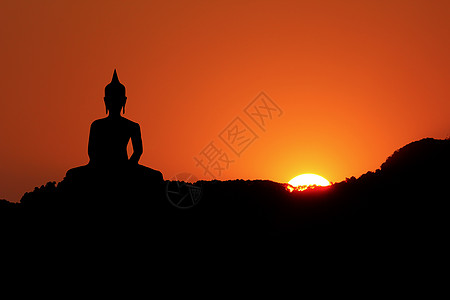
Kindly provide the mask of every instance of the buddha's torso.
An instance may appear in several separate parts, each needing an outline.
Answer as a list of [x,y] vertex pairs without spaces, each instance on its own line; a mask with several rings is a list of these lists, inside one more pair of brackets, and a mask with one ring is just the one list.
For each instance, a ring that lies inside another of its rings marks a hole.
[[137,124],[125,118],[121,117],[116,119],[106,118],[97,120],[92,123],[90,137],[90,142],[95,155],[91,159],[91,163],[102,165],[109,165],[122,164],[128,162],[127,146],[134,131]]

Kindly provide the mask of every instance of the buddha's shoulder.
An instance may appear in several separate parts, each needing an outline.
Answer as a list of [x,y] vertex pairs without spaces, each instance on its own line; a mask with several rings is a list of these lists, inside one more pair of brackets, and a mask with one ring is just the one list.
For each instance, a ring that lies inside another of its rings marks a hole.
[[[92,122],[91,126],[100,126],[104,124],[106,125],[111,123],[112,122],[109,118],[105,117],[105,118],[98,119]],[[119,122],[127,126],[132,127],[139,128],[139,124],[123,117],[122,117]],[[118,121],[113,121],[114,123]]]
[[139,128],[139,124],[130,120],[126,118],[122,117],[121,119],[123,123],[124,122],[127,126],[134,128]]
[[104,124],[108,122],[107,118],[102,118],[100,119],[95,120],[91,123],[91,127],[100,126],[103,124]]

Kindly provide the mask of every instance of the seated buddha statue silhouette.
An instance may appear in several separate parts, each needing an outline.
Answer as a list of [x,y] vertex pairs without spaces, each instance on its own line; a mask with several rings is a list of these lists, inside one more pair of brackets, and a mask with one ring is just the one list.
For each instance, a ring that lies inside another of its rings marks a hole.
[[[107,117],[96,120],[91,124],[90,131],[88,149],[88,154],[90,159],[89,164],[94,167],[109,168],[116,168],[137,165],[143,151],[140,127],[137,123],[131,121],[125,118],[121,115],[121,111],[125,112],[125,107],[127,98],[125,92],[125,86],[120,83],[115,69],[111,82],[105,88],[105,94],[104,101],[106,109]],[[133,154],[128,159],[127,146],[131,139],[133,150]]]
[[[96,120],[91,124],[89,138],[88,148],[89,162],[87,165],[71,169],[67,171],[65,181],[76,181],[78,185],[89,185],[93,187],[94,183],[100,185],[105,189],[111,191],[116,191],[119,187],[127,186],[130,191],[130,185],[139,185],[152,186],[153,183],[163,183],[163,177],[161,172],[152,169],[138,164],[140,158],[143,152],[143,146],[139,124],[125,118],[120,114],[125,112],[125,105],[127,100],[125,87],[119,80],[115,69],[113,75],[111,82],[105,87],[105,94],[104,101],[106,109],[107,117]],[[133,150],[132,156],[128,157],[127,146],[131,139]]]

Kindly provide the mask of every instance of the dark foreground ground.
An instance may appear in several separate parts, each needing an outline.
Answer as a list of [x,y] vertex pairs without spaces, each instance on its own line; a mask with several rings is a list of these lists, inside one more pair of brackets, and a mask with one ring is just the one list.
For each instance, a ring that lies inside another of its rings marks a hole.
[[[10,237],[10,243],[29,249],[45,248],[56,253],[83,253],[89,256],[93,253],[113,259],[127,257],[131,260],[137,257],[164,262],[155,252],[164,253],[172,260],[190,260],[211,255],[216,262],[226,258],[246,259],[260,255],[281,258],[294,249],[328,257],[332,253],[341,260],[352,258],[394,262],[400,259],[406,264],[417,263],[419,257],[439,261],[447,249],[450,174],[450,140],[425,139],[410,144],[397,151],[383,163],[380,169],[327,187],[301,192],[287,192],[284,184],[264,180],[202,181],[191,186],[178,182],[141,182],[137,180],[125,183],[121,178],[106,175],[79,181],[66,178],[60,184],[50,183],[24,195],[20,203],[0,202],[0,214],[3,238]],[[189,206],[189,201],[196,202],[194,207],[181,209],[172,205]]]

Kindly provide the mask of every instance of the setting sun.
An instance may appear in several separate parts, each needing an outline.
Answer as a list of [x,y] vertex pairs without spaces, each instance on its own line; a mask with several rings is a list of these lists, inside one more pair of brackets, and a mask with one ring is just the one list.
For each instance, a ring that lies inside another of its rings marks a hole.
[[307,189],[311,187],[320,186],[329,186],[330,182],[321,176],[320,175],[312,174],[303,174],[295,177],[288,182],[287,190],[291,191],[298,190],[302,191]]

